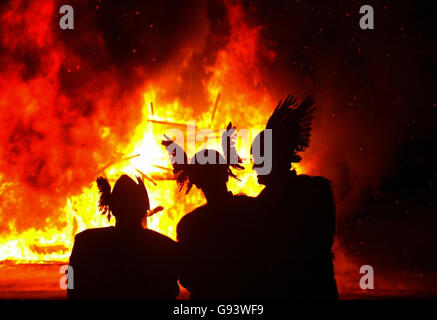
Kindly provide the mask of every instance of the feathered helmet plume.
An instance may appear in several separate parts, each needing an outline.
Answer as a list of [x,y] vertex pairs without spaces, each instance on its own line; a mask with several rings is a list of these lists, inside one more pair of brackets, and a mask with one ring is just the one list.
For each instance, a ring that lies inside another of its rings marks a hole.
[[281,151],[291,152],[291,162],[300,162],[302,158],[296,153],[304,151],[308,147],[311,133],[311,128],[315,110],[314,102],[315,102],[314,98],[308,97],[302,102],[298,104],[294,95],[289,95],[284,101],[280,101],[266,124],[266,129],[272,129],[273,135],[273,141],[274,145],[280,147]]
[[98,204],[99,209],[102,215],[108,214],[107,215],[108,221],[110,221],[111,215],[110,211],[111,197],[111,187],[107,179],[102,177],[98,177],[96,181],[100,194],[100,198]]
[[[160,143],[165,146],[171,157],[171,161],[178,186],[179,186],[179,192],[186,185],[186,194],[191,190],[193,183],[193,178],[197,175],[200,168],[223,168],[228,176],[238,179],[231,168],[238,170],[245,169],[241,164],[242,160],[238,155],[236,149],[236,136],[237,138],[236,128],[232,126],[231,121],[222,136],[222,141],[223,155],[214,150],[204,149],[195,154],[190,162],[187,155],[182,148],[168,137],[164,135],[165,139]],[[211,165],[214,167],[207,167],[211,164],[198,164],[196,160],[198,154],[212,152],[216,154],[216,164]]]

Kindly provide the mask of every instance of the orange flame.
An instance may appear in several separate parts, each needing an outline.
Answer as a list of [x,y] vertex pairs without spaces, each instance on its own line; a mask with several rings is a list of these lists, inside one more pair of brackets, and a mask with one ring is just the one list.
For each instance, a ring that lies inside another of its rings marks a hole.
[[[263,47],[258,26],[250,26],[245,22],[243,10],[239,5],[228,4],[231,32],[226,46],[219,51],[213,64],[204,66],[204,70],[209,76],[202,84],[210,105],[203,113],[198,113],[176,97],[169,96],[166,88],[172,85],[171,80],[181,77],[185,64],[181,64],[178,77],[158,76],[140,87],[144,97],[142,105],[134,105],[132,109],[141,110],[133,116],[140,116],[141,120],[128,140],[117,138],[117,126],[103,125],[106,112],[102,106],[111,103],[104,91],[97,103],[98,111],[92,123],[83,122],[84,127],[94,126],[100,128],[95,136],[86,136],[91,130],[75,130],[75,138],[86,144],[83,150],[71,148],[58,135],[52,135],[50,143],[76,159],[73,171],[52,170],[38,176],[38,185],[51,185],[46,191],[50,196],[46,198],[44,192],[36,193],[22,177],[43,165],[22,157],[23,140],[18,137],[10,142],[18,155],[13,164],[16,174],[5,174],[9,167],[4,165],[0,172],[0,222],[2,226],[0,244],[0,260],[14,260],[18,262],[66,260],[71,250],[75,234],[87,228],[106,226],[110,224],[97,210],[98,192],[94,180],[99,175],[106,175],[112,184],[123,172],[132,176],[142,173],[148,177],[144,180],[149,191],[152,208],[161,205],[165,209],[151,217],[148,223],[150,228],[174,238],[176,225],[182,216],[204,202],[202,194],[194,188],[187,197],[177,191],[176,182],[170,179],[171,174],[161,167],[171,168],[169,157],[160,142],[165,131],[172,127],[172,123],[182,124],[195,119],[197,128],[212,128],[216,132],[230,121],[239,128],[262,130],[277,100],[264,84],[259,57],[275,60],[275,53]],[[65,97],[56,97],[58,86],[56,78],[65,55],[65,48],[49,51],[41,63],[47,68],[45,75],[29,81],[22,81],[17,70],[11,70],[10,75],[0,80],[0,91],[2,95],[2,124],[19,117],[25,128],[33,122],[33,138],[27,145],[31,153],[47,153],[53,168],[62,168],[66,166],[54,151],[45,149],[38,144],[38,132],[46,132],[60,129],[52,126],[58,117],[65,119],[74,116],[69,110],[63,108]],[[32,28],[28,25],[19,39],[12,36],[3,37],[3,46],[13,47],[22,46],[24,40],[40,48],[52,47],[54,41],[48,24],[55,9],[51,1],[42,1],[31,5],[30,12],[37,10],[40,14]],[[230,181],[228,185],[231,191],[256,196],[262,188],[257,182],[249,163],[240,175],[241,181]],[[17,227],[21,221],[14,219],[4,219],[5,215],[14,215],[14,210],[31,211],[53,211],[42,226],[26,228]],[[11,32],[26,21],[26,16],[14,16],[20,2],[14,2],[15,6],[2,17],[2,26],[9,26]],[[95,151],[99,141],[106,141],[118,155],[118,159],[110,162]],[[64,194],[70,192],[59,187],[76,180],[88,182],[82,184],[81,191],[72,193],[65,199]],[[96,161],[95,170],[90,169],[83,152],[91,153]],[[249,146],[240,142],[242,158],[249,159]],[[207,141],[207,146],[221,150],[216,138]],[[41,206],[33,208],[31,203],[40,196],[44,199]],[[187,61],[193,53],[188,50],[181,61]],[[58,178],[59,183],[53,186],[48,179]],[[54,103],[60,107],[54,111],[48,107]],[[8,163],[2,151],[2,164]],[[107,81],[107,91],[111,90],[111,81]],[[300,165],[297,171],[305,171]],[[4,132],[12,128],[3,128]],[[119,119],[121,126],[124,119]]]

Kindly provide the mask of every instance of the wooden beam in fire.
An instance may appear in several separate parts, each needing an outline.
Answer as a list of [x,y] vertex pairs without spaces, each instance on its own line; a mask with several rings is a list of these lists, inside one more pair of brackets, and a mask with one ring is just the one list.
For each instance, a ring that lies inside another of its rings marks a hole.
[[163,208],[165,207],[159,206],[158,206],[153,209],[147,211],[147,217],[150,217],[159,212],[165,209]]
[[165,167],[158,165],[153,165],[153,166],[162,170],[168,171],[172,171],[173,169],[166,167]]
[[116,160],[109,163],[101,168],[97,171],[97,175],[103,172],[110,167],[121,162],[129,160],[140,156],[140,154],[136,154],[131,156],[130,156],[119,159],[116,159]]
[[147,121],[150,122],[158,124],[174,126],[186,127],[188,125],[185,123],[181,123],[170,121],[163,120],[153,119],[148,118]]
[[[173,121],[163,120],[154,118],[155,117],[154,112],[154,106],[152,101],[149,105],[149,113],[151,114],[152,118],[148,117],[147,121],[153,123],[163,125],[174,126],[183,127],[187,127],[187,124]],[[211,120],[210,125],[211,127],[214,121],[216,112],[217,112],[221,94],[219,91],[216,98],[211,116]],[[194,138],[188,139],[186,140],[189,141],[196,141],[196,140],[195,136]],[[221,137],[217,134],[211,137],[215,138],[219,138]],[[200,129],[196,125],[194,128],[196,130]]]
[[212,113],[211,119],[211,123],[210,124],[212,125],[214,121],[215,115],[218,108],[218,106],[220,99],[221,94],[220,91],[217,95],[214,106]]
[[136,171],[141,175],[143,179],[145,179],[149,181],[156,186],[157,185],[155,181],[149,177],[144,173],[138,169],[136,167]]

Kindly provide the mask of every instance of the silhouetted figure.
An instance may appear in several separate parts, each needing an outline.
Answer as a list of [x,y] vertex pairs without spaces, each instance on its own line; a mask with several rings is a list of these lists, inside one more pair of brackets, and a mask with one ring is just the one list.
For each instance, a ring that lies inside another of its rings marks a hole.
[[176,243],[169,238],[159,233],[142,227],[142,221],[149,209],[149,201],[146,189],[139,177],[137,183],[126,175],[122,175],[116,182],[112,191],[109,182],[101,177],[96,180],[101,194],[99,205],[103,214],[107,213],[109,220],[112,213],[117,221],[115,227],[89,229],[77,234],[69,263],[73,267],[74,277],[74,289],[68,290],[68,298],[75,299],[175,299],[179,292],[177,281],[177,254]]
[[[312,177],[305,175],[297,175],[290,165],[301,160],[297,153],[308,147],[314,108],[312,98],[307,98],[298,106],[294,97],[288,97],[283,103],[280,102],[267,123],[266,129],[271,129],[273,134],[272,145],[272,171],[266,175],[258,174],[258,181],[266,187],[255,200],[254,207],[259,209],[255,214],[261,222],[265,241],[259,243],[263,264],[260,280],[263,290],[268,298],[327,299],[337,299],[337,290],[334,275],[331,247],[333,243],[336,220],[334,201],[329,180],[322,177]],[[252,148],[256,144],[263,146],[266,135],[264,130],[255,138]],[[255,172],[261,167],[259,153],[253,151]]]
[[[214,150],[205,149],[197,153],[191,160],[190,165],[185,154],[183,158],[185,163],[172,162],[180,187],[187,185],[187,193],[193,184],[202,191],[207,201],[206,205],[197,208],[183,217],[177,225],[177,235],[181,258],[180,282],[191,294],[190,299],[241,299],[253,297],[256,292],[256,281],[251,274],[252,267],[248,255],[248,250],[252,245],[249,238],[251,223],[251,219],[247,212],[246,196],[236,196],[229,192],[226,185],[229,176],[235,177],[230,168],[243,168],[237,163],[242,160],[237,157],[232,143],[225,148],[224,157]],[[183,153],[182,149],[170,141],[162,141],[169,149],[173,148],[173,161],[176,153],[174,148],[178,148],[179,152]],[[201,164],[205,158],[215,159],[215,164],[211,163]],[[230,154],[235,155],[235,163],[229,162]],[[232,139],[223,139],[228,142]]]

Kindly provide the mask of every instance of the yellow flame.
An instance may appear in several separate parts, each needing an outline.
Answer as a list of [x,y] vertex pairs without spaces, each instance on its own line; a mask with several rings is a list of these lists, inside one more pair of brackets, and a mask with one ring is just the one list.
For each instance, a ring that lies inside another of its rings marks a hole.
[[[167,179],[172,173],[156,166],[171,168],[170,160],[166,151],[160,143],[164,132],[171,127],[173,122],[178,124],[178,128],[185,130],[179,124],[195,120],[197,129],[210,128],[218,134],[218,128],[225,129],[228,122],[232,120],[237,129],[245,128],[257,131],[262,130],[275,102],[266,88],[261,85],[261,74],[257,67],[256,57],[258,29],[250,27],[244,23],[241,10],[234,7],[230,10],[234,28],[228,45],[218,53],[216,63],[204,69],[211,75],[203,84],[210,104],[208,111],[195,114],[193,109],[176,99],[171,101],[161,101],[159,97],[164,96],[165,87],[157,81],[144,89],[144,103],[142,107],[142,120],[136,129],[129,145],[116,144],[117,152],[129,156],[138,155],[106,168],[101,174],[106,176],[112,185],[122,173],[134,177],[142,172],[148,177],[144,180],[149,192],[151,207],[163,206],[164,210],[151,217],[148,222],[148,227],[176,239],[175,230],[177,223],[183,215],[204,203],[203,195],[193,187],[188,196],[177,191],[176,181]],[[56,215],[57,221],[47,221],[48,228],[40,229],[30,229],[18,234],[12,222],[10,226],[11,231],[0,240],[0,260],[30,261],[67,260],[72,248],[75,234],[85,229],[111,225],[106,218],[100,215],[97,208],[99,194],[94,182],[84,188],[81,194],[70,197]],[[227,186],[234,193],[244,193],[251,196],[256,196],[262,188],[257,182],[256,176],[249,163],[239,175],[240,181],[231,179]],[[238,142],[240,155],[247,160],[250,156],[250,144]],[[204,146],[221,150],[219,141],[213,139]],[[104,126],[101,130],[101,137],[111,137],[111,129]],[[220,98],[213,122],[212,115],[219,93]],[[197,144],[197,149],[204,144]],[[301,172],[302,167],[296,167]]]

